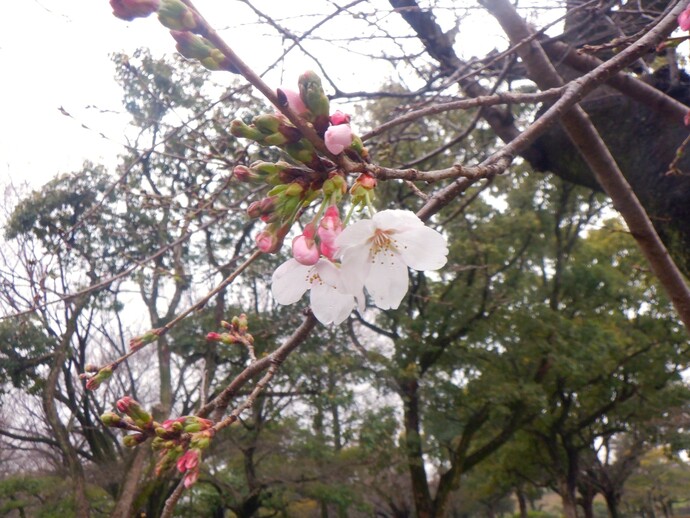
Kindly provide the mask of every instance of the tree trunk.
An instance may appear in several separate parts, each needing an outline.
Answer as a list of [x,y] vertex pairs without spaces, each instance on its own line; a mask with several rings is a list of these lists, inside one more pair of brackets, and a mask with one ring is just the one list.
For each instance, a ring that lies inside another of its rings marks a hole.
[[619,497],[612,492],[605,492],[603,495],[605,499],[609,514],[610,518],[619,518],[618,503],[619,505]]
[[424,465],[419,409],[418,390],[418,380],[404,380],[399,383],[404,406],[405,450],[412,488],[417,518],[442,518],[435,516],[426,473]]
[[563,481],[559,484],[560,488],[559,492],[561,497],[563,509],[563,514],[564,518],[578,518],[576,497],[575,496],[575,490],[572,484],[570,484],[566,481]]
[[58,378],[65,362],[72,337],[76,331],[76,320],[85,302],[79,302],[73,310],[72,314],[66,324],[66,328],[62,336],[59,347],[55,353],[54,362],[48,375],[42,397],[42,404],[48,422],[53,431],[55,439],[59,446],[68,469],[72,484],[76,517],[85,518],[89,517],[89,504],[86,495],[86,484],[83,469],[75,449],[70,441],[69,433],[60,418],[56,405],[56,397]]
[[516,491],[516,497],[518,502],[519,510],[519,514],[520,518],[527,518],[528,516],[527,500],[522,490],[518,488]]
[[132,515],[132,507],[137,494],[140,479],[145,465],[145,461],[149,454],[149,450],[144,444],[138,448],[126,473],[123,484],[114,509],[110,518],[130,518]]

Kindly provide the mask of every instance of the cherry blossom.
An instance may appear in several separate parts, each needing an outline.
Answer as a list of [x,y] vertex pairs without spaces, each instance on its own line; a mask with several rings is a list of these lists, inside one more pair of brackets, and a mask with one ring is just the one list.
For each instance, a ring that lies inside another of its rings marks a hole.
[[690,5],[678,16],[678,22],[680,29],[685,31],[690,30]]
[[341,125],[330,126],[326,131],[324,137],[325,145],[330,152],[336,155],[340,154],[344,149],[352,144],[353,138],[352,130],[348,124],[339,124]]
[[[277,268],[273,274],[271,288],[274,298],[279,304],[288,305],[297,302],[307,290],[310,290],[310,304],[315,317],[322,323],[326,325],[332,323],[338,324],[344,321],[355,306],[355,297],[344,289],[340,270],[334,263],[321,257],[316,264],[312,266],[300,264],[296,259],[290,259]],[[363,300],[361,296],[359,300]]]
[[345,228],[334,242],[339,249],[336,255],[342,261],[342,277],[349,293],[355,293],[365,287],[374,300],[375,305],[382,309],[397,309],[408,289],[408,267],[417,270],[437,270],[446,264],[448,251],[446,239],[439,232],[427,227],[413,212],[402,210],[385,210],[375,214],[373,218],[359,221]]

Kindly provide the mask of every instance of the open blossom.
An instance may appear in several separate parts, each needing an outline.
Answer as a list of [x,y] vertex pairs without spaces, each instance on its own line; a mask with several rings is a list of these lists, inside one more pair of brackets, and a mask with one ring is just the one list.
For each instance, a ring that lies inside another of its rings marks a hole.
[[446,264],[448,251],[446,239],[439,232],[427,227],[412,211],[398,210],[385,210],[375,214],[373,218],[359,221],[345,228],[335,242],[339,249],[337,255],[342,261],[342,276],[346,284],[346,290],[352,292],[365,287],[380,309],[397,309],[408,289],[408,267],[417,270],[437,270]]
[[310,290],[310,304],[315,317],[322,323],[326,325],[332,323],[338,324],[345,320],[355,306],[355,297],[344,290],[340,269],[329,260],[321,258],[312,266],[300,264],[296,259],[290,259],[277,268],[273,274],[271,288],[274,298],[279,304],[288,305],[297,302],[307,290]]
[[678,16],[678,24],[681,30],[690,30],[690,5]]
[[336,155],[340,154],[343,150],[351,145],[353,140],[353,135],[350,126],[347,124],[339,124],[341,125],[330,126],[326,131],[324,137],[324,141],[327,148],[330,152]]

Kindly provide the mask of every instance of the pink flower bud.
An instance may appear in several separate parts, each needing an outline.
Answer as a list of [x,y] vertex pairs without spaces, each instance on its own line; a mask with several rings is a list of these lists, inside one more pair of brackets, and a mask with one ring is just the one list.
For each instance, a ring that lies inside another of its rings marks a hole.
[[116,401],[116,406],[119,412],[126,414],[130,408],[132,404],[137,404],[130,396],[125,396]]
[[321,254],[322,255],[332,261],[334,261],[336,252],[338,251],[338,246],[337,248],[334,244],[330,244],[322,241],[319,247]]
[[113,14],[117,17],[125,20],[130,21],[138,17],[145,17],[157,11],[161,0],[110,0],[110,4],[113,10]]
[[278,251],[282,244],[285,237],[289,230],[290,226],[288,225],[284,225],[279,227],[275,224],[270,224],[254,238],[255,239],[258,249],[265,253],[274,253]]
[[350,120],[350,115],[346,114],[339,110],[336,110],[329,118],[331,124],[335,126],[345,124],[349,124]]
[[365,173],[363,173],[356,179],[356,183],[360,186],[365,189],[370,190],[375,188],[377,184],[377,180],[373,177]]
[[199,463],[199,454],[198,450],[190,449],[185,452],[177,461],[177,468],[180,472],[184,472],[189,470],[193,470],[198,467]]
[[199,470],[197,469],[192,471],[188,471],[184,478],[184,484],[185,488],[189,489],[192,486],[197,482],[199,475]]
[[334,248],[334,242],[337,237],[342,231],[342,222],[340,219],[338,210],[336,206],[333,205],[328,207],[321,221],[317,232],[322,245],[325,245],[330,248]]
[[681,30],[685,31],[690,30],[690,5],[678,16],[678,24]]
[[302,114],[309,111],[301,98],[299,93],[293,90],[281,87],[277,90],[282,93],[286,99],[287,103],[291,110],[298,114]]
[[206,339],[210,341],[220,341],[222,340],[222,336],[218,333],[214,332],[210,332],[206,335]]
[[351,145],[353,140],[352,130],[348,124],[340,124],[342,125],[330,126],[326,131],[324,137],[325,145],[330,152],[336,155],[340,154],[343,150]]
[[308,238],[307,236],[303,234],[293,239],[292,246],[293,257],[301,264],[309,266],[316,264],[320,256],[319,251],[313,239]]

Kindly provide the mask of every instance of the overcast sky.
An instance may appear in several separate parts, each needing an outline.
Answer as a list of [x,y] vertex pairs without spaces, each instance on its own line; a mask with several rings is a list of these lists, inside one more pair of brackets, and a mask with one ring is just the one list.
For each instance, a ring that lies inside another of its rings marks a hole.
[[[167,32],[153,17],[127,23],[112,16],[108,0],[20,0],[7,9],[0,37],[0,62],[3,78],[0,99],[0,184],[25,180],[37,187],[58,173],[77,170],[86,158],[98,162],[111,163],[120,151],[126,117],[121,114],[120,91],[114,80],[114,68],[109,56],[113,51],[130,53],[138,47],[150,47],[155,55],[174,52],[174,45]],[[248,9],[237,2],[200,0],[196,4],[208,18],[214,20],[212,8],[223,8],[226,21],[230,6],[235,27],[244,25],[241,18],[248,19]],[[250,63],[258,58],[257,51],[266,50],[252,45],[251,51],[240,47],[237,52]],[[228,39],[231,45],[242,39],[240,31],[234,30]],[[272,9],[284,8],[287,2],[273,2]],[[302,71],[299,67],[308,65],[295,64],[295,77]]]
[[[113,52],[131,53],[138,47],[150,47],[155,55],[174,53],[174,46],[166,30],[152,17],[127,23],[112,16],[108,0],[20,0],[7,7],[0,39],[0,62],[3,78],[0,100],[0,185],[25,180],[35,187],[41,185],[58,173],[78,170],[85,159],[112,165],[121,149],[127,117],[122,114],[120,89],[114,80],[114,68],[109,56]],[[256,19],[242,3],[230,0],[196,0],[196,5],[210,21],[223,20],[219,26],[229,44],[235,47],[240,56],[260,71],[280,53],[281,41],[276,37],[257,37],[270,30],[246,21]],[[360,65],[342,71],[343,85],[359,90],[366,79],[381,84],[390,72],[382,70],[379,62],[368,71]],[[274,0],[258,0],[257,4],[277,15],[296,16],[298,8],[333,10],[326,2],[297,3]],[[285,66],[293,72],[294,78],[313,64],[295,53]],[[335,34],[340,30],[358,30],[336,25],[327,29]],[[268,83],[282,82],[275,74]],[[343,60],[346,56],[332,56],[336,60]]]

